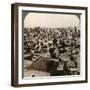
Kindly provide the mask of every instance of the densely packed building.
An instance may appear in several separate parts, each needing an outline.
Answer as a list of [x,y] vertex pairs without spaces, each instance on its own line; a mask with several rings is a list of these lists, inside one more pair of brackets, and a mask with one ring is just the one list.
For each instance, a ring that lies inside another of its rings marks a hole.
[[[41,71],[45,70],[45,71],[50,73],[50,75],[69,75],[80,74],[80,69],[79,71],[80,67],[80,30],[76,27],[57,28],[52,28],[42,27],[44,28],[38,27],[36,27],[32,28],[25,28],[24,31],[24,60],[29,60],[33,63],[28,67],[26,68],[33,69],[40,71],[41,70]],[[45,62],[43,67],[45,67],[45,69],[41,69],[39,67],[40,65],[35,65],[38,64],[42,64],[37,62],[42,62],[40,61]],[[46,62],[46,67],[45,65]],[[34,66],[38,66],[36,67]],[[36,64],[33,64],[34,63]]]

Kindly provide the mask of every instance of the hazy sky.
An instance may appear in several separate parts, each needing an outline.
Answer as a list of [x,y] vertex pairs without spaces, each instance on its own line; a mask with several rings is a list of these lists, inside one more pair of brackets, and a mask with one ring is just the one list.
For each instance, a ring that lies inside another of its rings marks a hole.
[[79,24],[79,19],[76,15],[64,14],[54,14],[40,13],[30,13],[26,15],[24,21],[24,27],[33,27],[37,26],[44,27],[53,27],[51,28],[60,27],[66,27],[73,26],[71,27],[75,26],[78,26]]

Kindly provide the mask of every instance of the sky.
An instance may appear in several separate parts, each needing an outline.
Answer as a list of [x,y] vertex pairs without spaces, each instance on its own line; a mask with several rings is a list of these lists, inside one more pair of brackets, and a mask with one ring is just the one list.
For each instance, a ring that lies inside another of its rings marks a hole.
[[79,19],[76,15],[66,14],[53,14],[47,13],[49,14],[45,13],[29,13],[25,16],[24,21],[24,26],[25,28],[34,27],[40,26],[41,27],[57,28],[62,27],[70,27],[79,26]]

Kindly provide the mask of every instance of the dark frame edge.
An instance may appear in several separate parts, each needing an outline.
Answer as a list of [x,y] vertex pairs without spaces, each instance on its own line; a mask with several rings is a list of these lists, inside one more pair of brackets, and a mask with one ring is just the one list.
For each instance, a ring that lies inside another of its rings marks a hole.
[[61,5],[49,4],[43,4],[31,3],[25,3],[18,2],[14,3],[15,5],[20,6],[26,6],[39,7],[52,8],[60,8],[69,9],[73,9],[71,8],[76,9],[84,10],[88,7],[84,6],[77,6],[65,5]]
[[87,80],[82,80],[80,81],[73,81],[61,82],[53,82],[41,83],[29,84],[17,84],[14,86],[15,88],[22,87],[33,87],[34,85],[34,87],[38,86],[42,86],[55,85],[64,85],[68,84],[66,85],[73,84],[80,84],[87,83]]
[[11,4],[11,86],[14,86],[14,4]]
[[85,75],[86,83],[88,83],[88,7],[85,8],[85,13],[86,17],[84,18],[86,18],[85,23],[86,29],[85,27],[86,31],[86,36],[85,34],[86,38],[85,36],[86,41],[85,39],[86,43],[84,44],[86,44],[86,48],[85,52],[86,58],[85,57],[86,61],[86,68],[85,66],[86,70],[85,68],[86,77]]
[[17,27],[18,29],[18,23],[17,25],[18,19],[17,15],[18,17],[17,12],[18,12],[17,5],[15,4],[11,4],[11,86],[16,87],[18,84],[18,31]]

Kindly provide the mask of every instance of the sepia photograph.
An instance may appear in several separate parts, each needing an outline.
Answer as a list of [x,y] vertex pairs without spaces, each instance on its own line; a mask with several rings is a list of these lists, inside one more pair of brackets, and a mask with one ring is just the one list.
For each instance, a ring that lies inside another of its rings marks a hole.
[[80,75],[80,15],[76,14],[72,14],[54,13],[40,13],[38,12],[36,13],[29,12],[25,15],[24,12],[25,14],[27,12],[23,11],[24,17],[24,77],[33,77],[50,76],[56,76],[73,75]]
[[46,85],[67,84],[82,83],[86,83],[88,82],[87,71],[87,47],[88,49],[87,42],[87,33],[88,35],[87,28],[87,7],[73,6],[52,5],[36,4],[16,3],[11,5],[11,30],[12,28],[11,35],[11,60],[12,58],[11,65],[11,85],[15,87],[28,86]]

